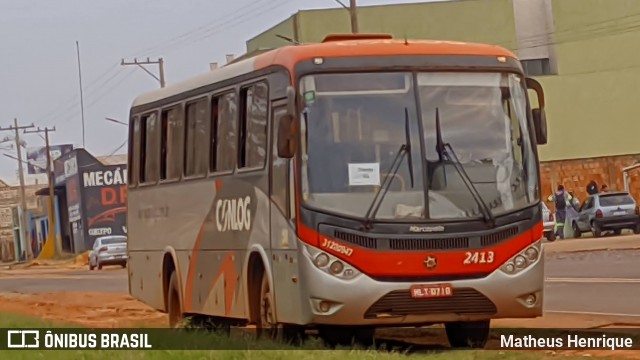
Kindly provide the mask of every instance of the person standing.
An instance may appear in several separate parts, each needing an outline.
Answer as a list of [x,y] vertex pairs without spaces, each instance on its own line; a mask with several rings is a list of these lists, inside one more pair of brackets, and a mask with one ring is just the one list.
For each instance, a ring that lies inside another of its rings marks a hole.
[[550,195],[547,200],[549,202],[554,202],[556,212],[555,217],[555,233],[560,239],[564,239],[564,226],[567,219],[567,207],[572,205],[572,197],[569,193],[565,192],[564,186],[562,184],[557,186],[557,190],[554,194]]
[[598,187],[597,183],[593,180],[591,180],[587,186],[587,193],[590,195],[594,195],[598,193]]
[[609,192],[608,191],[608,186],[605,184],[603,184],[601,188],[600,192],[605,193]]

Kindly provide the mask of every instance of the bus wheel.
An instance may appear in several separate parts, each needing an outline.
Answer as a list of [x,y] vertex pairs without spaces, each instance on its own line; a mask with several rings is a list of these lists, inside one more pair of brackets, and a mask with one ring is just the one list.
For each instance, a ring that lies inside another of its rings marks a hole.
[[371,347],[374,343],[375,329],[366,327],[360,328],[336,327],[323,327],[318,329],[319,336],[323,341],[325,345],[331,348],[335,348],[337,346],[350,346],[357,345],[366,348]]
[[490,326],[490,320],[484,320],[482,321],[445,323],[445,330],[451,347],[456,348],[484,348],[489,336]]
[[189,322],[185,321],[188,328],[193,329],[199,329],[204,331],[217,333],[229,336],[231,329],[231,323],[221,318],[214,317],[202,315],[194,315],[189,317]]
[[171,275],[168,288],[167,301],[167,310],[169,317],[169,324],[171,328],[175,328],[179,326],[183,319],[182,308],[180,302],[180,291],[178,283],[177,273],[174,270]]
[[287,343],[293,345],[300,345],[304,340],[305,335],[304,328],[298,326],[285,324],[278,324],[275,319],[273,304],[273,299],[266,272],[263,272],[260,290],[260,294],[259,299],[260,303],[259,318],[257,325],[257,333],[258,337],[264,337],[276,341]]

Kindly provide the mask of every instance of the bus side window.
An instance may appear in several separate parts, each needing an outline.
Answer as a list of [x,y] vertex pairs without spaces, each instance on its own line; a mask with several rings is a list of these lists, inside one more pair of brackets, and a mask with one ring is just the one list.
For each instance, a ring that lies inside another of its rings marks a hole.
[[259,82],[241,90],[242,114],[240,121],[240,141],[239,168],[263,168],[266,160],[267,152],[267,134],[268,102],[269,96],[267,82]]
[[183,136],[184,123],[180,117],[178,108],[173,108],[162,111],[161,169],[161,180],[175,180],[179,178],[182,172],[183,144],[184,134]]
[[235,92],[231,92],[215,97],[212,101],[211,133],[210,146],[211,153],[210,158],[210,172],[224,172],[233,170],[237,156],[236,147],[236,139],[237,109],[236,96]]
[[203,99],[192,103],[187,104],[186,111],[186,128],[185,151],[185,176],[198,176],[205,175],[208,167],[208,152],[202,150],[208,148],[207,144],[209,141],[209,122],[207,114],[207,99]]
[[146,146],[145,153],[145,181],[149,183],[154,183],[158,180],[159,174],[159,151],[160,145],[159,141],[160,129],[156,113],[155,112],[146,117],[145,142]]
[[128,157],[128,168],[129,168],[127,181],[129,186],[133,186],[137,185],[138,179],[138,173],[140,153],[140,119],[136,116],[131,118],[129,126]]
[[142,116],[140,130],[140,161],[139,165],[140,177],[140,183],[153,183],[157,181],[159,173],[159,168],[158,164],[159,156],[159,129],[155,111],[154,113],[146,114]]
[[289,160],[278,157],[278,147],[277,130],[282,116],[286,114],[286,107],[278,107],[273,110],[272,114],[272,148],[271,181],[271,199],[282,212],[287,220],[290,216],[289,197]]

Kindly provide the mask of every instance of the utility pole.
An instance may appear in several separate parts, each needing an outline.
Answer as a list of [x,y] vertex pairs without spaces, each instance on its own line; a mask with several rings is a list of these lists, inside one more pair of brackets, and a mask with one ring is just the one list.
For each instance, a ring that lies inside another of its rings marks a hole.
[[352,33],[357,34],[359,31],[358,27],[357,8],[356,0],[350,0],[349,13],[350,11],[351,23]]
[[[165,86],[164,65],[164,61],[162,57],[157,60],[151,60],[147,57],[146,61],[140,61],[135,57],[133,62],[126,62],[122,58],[121,64],[122,66],[133,65],[139,66],[141,68],[147,73],[154,78],[159,81],[161,87],[164,88]],[[159,68],[159,78],[142,65],[150,65],[152,64],[157,64]]]
[[83,144],[83,148],[86,148],[85,139],[85,127],[84,106],[83,93],[82,80],[82,76],[80,58],[79,42],[77,41],[76,40],[77,54],[78,67],[79,77],[80,99],[81,110],[82,132]]
[[48,207],[49,217],[48,215],[49,241],[54,241],[55,249],[55,254],[61,255],[61,245],[58,243],[56,235],[55,217],[54,200],[54,178],[53,171],[51,167],[52,163],[49,136],[49,132],[54,132],[56,127],[42,129],[38,127],[36,130],[28,131],[24,129],[24,133],[38,133],[45,132],[45,138],[47,161],[46,170],[48,177],[48,189],[49,187]]
[[339,4],[345,9],[349,11],[350,15],[351,25],[351,29],[353,34],[357,34],[359,31],[358,27],[357,11],[357,7],[356,0],[350,0],[350,2],[349,6],[345,5],[341,0],[334,0]]
[[33,255],[29,239],[28,224],[26,213],[27,209],[26,202],[25,188],[22,156],[20,136],[19,135],[19,130],[24,130],[35,127],[33,124],[26,126],[19,126],[17,118],[14,118],[14,125],[6,128],[0,126],[0,131],[15,131],[15,138],[18,161],[18,167],[20,186],[20,191],[22,214],[21,218],[23,226],[21,230],[22,244],[22,250],[25,251],[26,257],[25,261],[32,259]]

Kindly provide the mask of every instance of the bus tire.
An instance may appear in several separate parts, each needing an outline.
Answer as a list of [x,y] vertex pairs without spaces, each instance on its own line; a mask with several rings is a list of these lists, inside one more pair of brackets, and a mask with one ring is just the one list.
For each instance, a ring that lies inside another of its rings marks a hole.
[[490,320],[481,320],[483,321],[465,322],[454,322],[445,324],[445,330],[450,344],[452,348],[472,348],[476,349],[480,348],[484,348],[489,337],[490,325]]
[[167,297],[167,310],[169,317],[169,325],[171,328],[175,328],[179,326],[183,319],[182,307],[180,301],[180,290],[178,281],[178,277],[176,271],[172,271],[169,283]]
[[328,348],[334,348],[338,346],[353,346],[355,345],[366,348],[370,348],[374,344],[375,328],[365,327],[358,327],[354,328],[346,327],[322,327],[318,329],[318,334]]
[[221,318],[211,316],[203,315],[197,315],[192,315],[187,318],[185,316],[185,327],[192,330],[202,330],[227,336],[230,336],[231,330],[231,322]]
[[259,303],[258,320],[256,326],[257,334],[259,338],[266,338],[275,341],[297,346],[303,343],[305,338],[304,332],[304,328],[295,325],[281,324],[277,323],[274,315],[273,296],[270,287],[267,274],[263,270],[260,285],[259,298],[257,299]]

